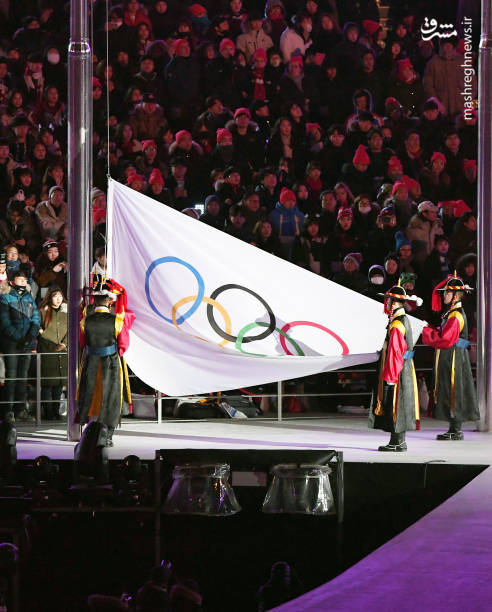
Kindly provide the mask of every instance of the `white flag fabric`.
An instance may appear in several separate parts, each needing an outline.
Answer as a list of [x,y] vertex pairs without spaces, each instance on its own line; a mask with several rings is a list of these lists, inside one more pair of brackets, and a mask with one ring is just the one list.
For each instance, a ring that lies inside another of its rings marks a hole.
[[[387,321],[381,304],[217,230],[110,179],[108,194],[108,273],[127,289],[129,308],[135,312],[136,318],[130,333],[130,347],[125,356],[129,366],[138,377],[152,387],[168,395],[189,395],[233,389],[295,378],[375,360],[384,340]],[[413,318],[415,342],[424,324]]]

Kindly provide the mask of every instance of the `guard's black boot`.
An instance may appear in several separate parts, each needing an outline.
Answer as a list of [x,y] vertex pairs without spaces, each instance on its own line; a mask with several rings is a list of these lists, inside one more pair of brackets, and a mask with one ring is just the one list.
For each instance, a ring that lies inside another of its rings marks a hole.
[[450,422],[448,432],[442,434],[438,434],[436,437],[437,440],[451,440],[456,441],[463,440],[464,436],[461,430],[461,422],[455,419],[451,419]]
[[407,451],[407,446],[405,440],[405,431],[400,433],[391,433],[390,441],[387,445],[378,447],[378,451],[385,452],[403,452]]
[[113,447],[114,445],[112,438],[115,428],[113,427],[108,427],[108,431],[106,445],[108,447]]

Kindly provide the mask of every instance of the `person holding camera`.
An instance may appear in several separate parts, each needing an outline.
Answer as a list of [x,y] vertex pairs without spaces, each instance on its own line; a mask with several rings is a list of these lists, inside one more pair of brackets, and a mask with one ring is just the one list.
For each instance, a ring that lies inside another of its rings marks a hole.
[[6,371],[5,392],[6,403],[2,405],[2,417],[13,420],[14,414],[23,418],[27,417],[25,406],[27,395],[27,376],[31,359],[31,354],[35,352],[35,343],[40,327],[40,315],[30,291],[27,272],[20,267],[10,278],[10,283],[2,283],[2,293],[0,297],[0,347],[4,354]]
[[51,286],[58,286],[66,296],[68,264],[60,253],[59,243],[50,239],[43,244],[42,252],[36,260],[34,274],[34,279],[40,288],[40,296],[43,300]]

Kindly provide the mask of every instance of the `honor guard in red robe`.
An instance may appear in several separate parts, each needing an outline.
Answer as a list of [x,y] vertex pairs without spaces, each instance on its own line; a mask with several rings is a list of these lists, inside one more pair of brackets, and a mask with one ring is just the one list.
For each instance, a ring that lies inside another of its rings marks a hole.
[[468,326],[466,314],[462,306],[462,298],[473,289],[464,283],[455,273],[434,288],[432,299],[432,310],[441,312],[444,307],[440,328],[428,326],[423,329],[422,340],[425,344],[436,349],[434,371],[434,388],[432,397],[433,417],[450,422],[448,432],[437,435],[437,440],[463,440],[462,425],[464,421],[480,419],[475,386],[472,373],[469,352],[470,343],[468,335]]
[[405,431],[417,429],[420,418],[416,375],[413,361],[414,353],[414,345],[411,327],[404,308],[404,302],[421,302],[420,298],[408,295],[403,287],[395,285],[384,294],[384,310],[389,319],[385,341],[380,355],[378,383],[373,393],[369,417],[369,427],[390,432],[389,443],[377,449],[383,452],[403,452],[407,450],[405,439]]

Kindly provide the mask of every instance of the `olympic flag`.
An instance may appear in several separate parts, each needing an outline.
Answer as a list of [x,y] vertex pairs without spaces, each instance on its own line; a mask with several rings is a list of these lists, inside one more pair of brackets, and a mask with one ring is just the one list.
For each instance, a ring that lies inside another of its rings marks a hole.
[[[387,321],[381,304],[243,242],[160,203],[110,179],[108,194],[108,273],[127,289],[129,307],[137,315],[130,334],[130,347],[125,356],[130,367],[145,383],[169,395],[189,395],[232,389],[299,377],[375,360],[384,340]],[[413,318],[414,330],[419,334],[423,324]]]

